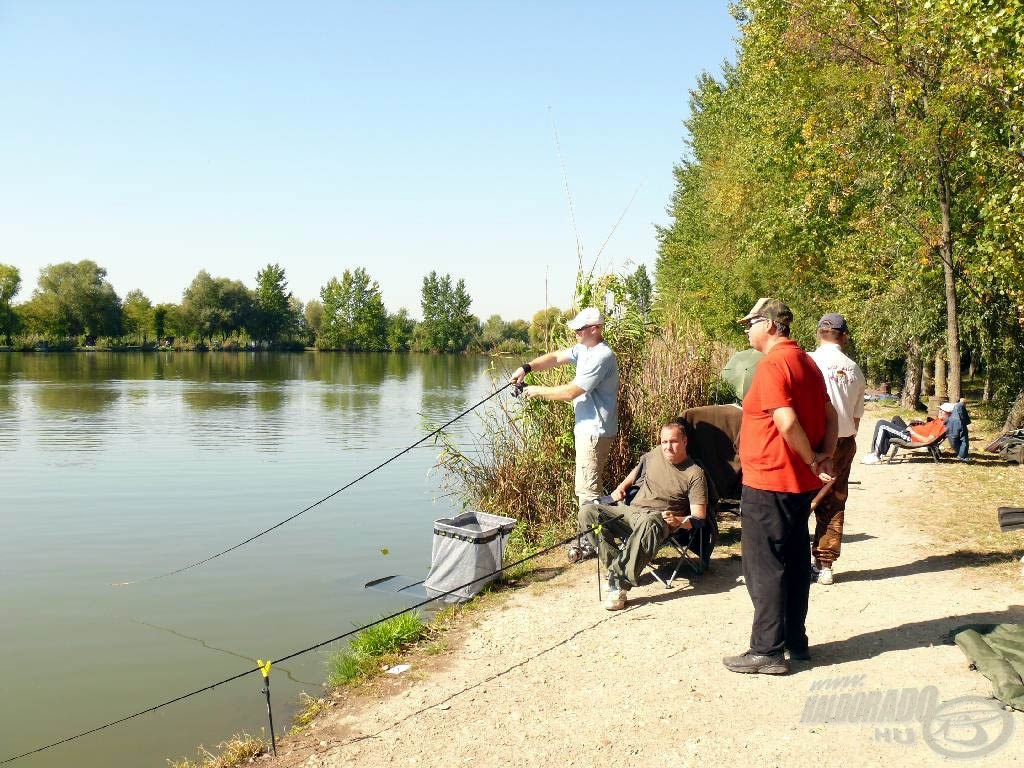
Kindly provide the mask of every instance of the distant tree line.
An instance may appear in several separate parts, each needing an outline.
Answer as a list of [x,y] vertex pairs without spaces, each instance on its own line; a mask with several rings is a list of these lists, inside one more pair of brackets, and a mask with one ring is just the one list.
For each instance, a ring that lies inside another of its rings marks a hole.
[[[137,289],[120,298],[108,280],[106,270],[90,260],[49,265],[40,270],[37,288],[26,302],[14,304],[22,283],[18,268],[0,263],[0,339],[8,346],[25,349],[94,346],[103,348],[172,346],[189,349],[301,349],[306,347],[350,351],[414,351],[452,353],[475,351],[520,354],[531,348],[543,348],[552,337],[552,329],[563,322],[565,313],[555,308],[538,311],[530,324],[523,320],[506,321],[496,314],[482,322],[471,313],[471,301],[464,280],[432,271],[422,279],[420,322],[413,319],[405,307],[393,314],[386,311],[379,285],[362,266],[347,270],[321,287],[319,297],[304,304],[289,291],[284,268],[272,263],[257,272],[254,290],[242,282],[200,271],[183,291],[181,302],[155,304]],[[647,286],[647,301],[650,305],[650,283],[642,266],[635,275]]]

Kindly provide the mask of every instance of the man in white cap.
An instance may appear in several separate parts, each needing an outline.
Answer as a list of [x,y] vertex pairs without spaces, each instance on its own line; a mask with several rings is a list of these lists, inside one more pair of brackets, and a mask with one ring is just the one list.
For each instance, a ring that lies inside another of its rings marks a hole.
[[[612,443],[618,434],[617,401],[619,385],[619,371],[616,356],[603,339],[604,317],[598,309],[591,307],[582,310],[566,325],[576,333],[577,344],[573,347],[544,354],[517,368],[510,380],[519,386],[530,371],[541,371],[565,364],[574,364],[577,373],[571,382],[558,386],[529,385],[523,389],[523,395],[547,400],[572,401],[575,419],[575,490],[580,507],[604,495],[603,474]],[[591,533],[588,537],[591,553],[596,555],[597,545],[596,538]]]
[[815,520],[815,527],[812,543],[812,553],[817,584],[829,585],[833,584],[833,565],[840,555],[845,510],[850,472],[856,449],[856,434],[864,411],[865,377],[859,366],[843,352],[843,347],[850,338],[846,319],[838,313],[829,313],[820,318],[817,329],[818,348],[809,354],[823,374],[828,395],[838,417],[838,440],[833,460],[833,479],[816,497],[812,504]]

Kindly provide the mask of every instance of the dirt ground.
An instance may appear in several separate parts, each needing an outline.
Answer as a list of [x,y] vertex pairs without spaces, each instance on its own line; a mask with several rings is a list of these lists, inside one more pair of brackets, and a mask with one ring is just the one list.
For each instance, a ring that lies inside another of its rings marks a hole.
[[[995,708],[988,679],[970,669],[961,651],[949,642],[950,630],[969,623],[1024,622],[1024,584],[1013,570],[974,567],[983,559],[954,557],[936,534],[934,488],[958,486],[957,477],[978,479],[986,465],[934,464],[923,454],[898,465],[854,466],[842,554],[832,587],[813,585],[807,623],[813,657],[784,676],[739,675],[725,670],[720,658],[746,650],[753,610],[741,578],[738,547],[720,547],[707,574],[678,580],[671,591],[652,581],[631,592],[628,610],[610,614],[598,603],[594,562],[541,572],[552,576],[504,594],[450,638],[450,650],[440,656],[412,658],[413,669],[399,677],[387,676],[367,692],[343,697],[305,733],[286,740],[273,766],[337,767],[499,765],[573,766],[730,764],[759,766],[878,765],[924,766],[952,762],[948,754],[972,755],[987,765],[1024,765],[1024,714]],[[896,716],[935,696],[941,716],[926,720],[828,722],[817,696],[845,694],[853,701],[882,700],[877,718],[896,701]],[[871,437],[872,419],[861,427],[859,458]],[[989,702],[954,701],[963,696],[983,697]]]

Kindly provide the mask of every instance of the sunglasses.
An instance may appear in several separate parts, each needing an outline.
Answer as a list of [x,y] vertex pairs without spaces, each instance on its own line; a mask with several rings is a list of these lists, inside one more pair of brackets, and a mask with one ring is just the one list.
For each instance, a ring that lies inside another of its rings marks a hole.
[[575,330],[575,333],[579,334],[582,333],[588,329],[591,328],[596,327],[593,325],[587,325]]
[[744,330],[749,330],[755,325],[763,321],[767,321],[767,318],[763,317],[755,317],[743,324]]

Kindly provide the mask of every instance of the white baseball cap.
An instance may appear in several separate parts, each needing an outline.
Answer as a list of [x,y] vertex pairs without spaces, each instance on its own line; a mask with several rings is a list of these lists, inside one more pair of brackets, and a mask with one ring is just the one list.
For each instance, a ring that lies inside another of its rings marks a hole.
[[587,326],[596,325],[605,325],[605,319],[601,312],[596,308],[590,307],[582,310],[571,320],[567,322],[567,326],[572,330],[579,330]]

